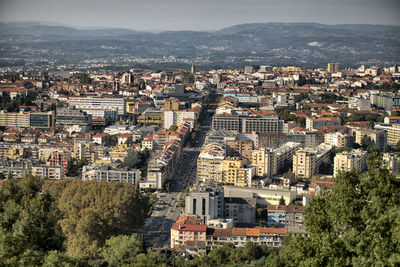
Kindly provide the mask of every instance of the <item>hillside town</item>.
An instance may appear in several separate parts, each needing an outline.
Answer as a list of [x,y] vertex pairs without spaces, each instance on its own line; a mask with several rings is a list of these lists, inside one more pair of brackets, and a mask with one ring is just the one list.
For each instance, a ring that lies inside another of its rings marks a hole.
[[91,73],[71,72],[66,74],[34,73],[8,73],[0,75],[0,184],[8,179],[20,180],[29,174],[49,180],[67,180],[102,181],[130,184],[144,193],[153,193],[156,199],[141,230],[154,252],[169,248],[182,255],[201,255],[228,242],[240,247],[249,241],[257,244],[279,247],[288,233],[308,234],[304,224],[304,211],[310,200],[322,191],[334,187],[334,177],[345,171],[365,172],[368,168],[367,155],[377,150],[382,153],[383,161],[391,172],[400,177],[399,157],[400,153],[400,71],[399,65],[379,67],[363,65],[356,69],[341,69],[339,63],[327,63],[327,69],[306,69],[299,67],[250,66],[229,70],[197,71],[194,65],[191,70],[163,71],[147,71],[134,69],[121,73]]

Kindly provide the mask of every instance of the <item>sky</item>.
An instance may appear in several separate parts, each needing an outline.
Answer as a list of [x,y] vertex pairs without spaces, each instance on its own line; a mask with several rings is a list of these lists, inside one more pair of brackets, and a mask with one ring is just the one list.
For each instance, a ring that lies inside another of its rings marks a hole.
[[377,24],[400,25],[400,0],[0,0],[0,22],[36,21],[49,22],[83,28],[125,28],[146,31],[175,30],[217,30],[234,25],[245,23],[276,22],[314,22],[326,24]]

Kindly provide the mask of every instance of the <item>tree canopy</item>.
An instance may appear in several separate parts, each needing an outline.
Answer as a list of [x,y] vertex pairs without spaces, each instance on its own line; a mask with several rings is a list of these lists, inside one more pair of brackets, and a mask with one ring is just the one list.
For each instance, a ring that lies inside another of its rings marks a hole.
[[51,194],[56,200],[57,206],[59,210],[59,223],[67,239],[67,252],[71,255],[82,255],[94,256],[109,237],[124,234],[132,234],[138,226],[142,225],[149,210],[149,202],[147,196],[143,195],[132,185],[102,181],[100,182],[92,181],[70,180],[65,180],[56,182],[50,181],[45,184],[43,190]]
[[306,210],[305,223],[309,236],[294,236],[290,238],[287,246],[283,248],[280,255],[285,264],[289,266],[348,266],[352,265],[361,266],[370,266],[374,265],[387,266],[394,266],[400,264],[400,256],[399,252],[400,240],[400,181],[385,168],[381,158],[377,152],[368,158],[368,172],[364,174],[353,172],[342,173],[335,178],[335,187],[312,199]]
[[63,236],[55,218],[51,212],[53,205],[53,198],[48,194],[40,192],[42,183],[40,179],[30,175],[18,184],[11,179],[0,186],[0,265],[17,266],[22,266],[28,264],[40,264],[43,256],[48,252],[52,250],[62,250]]

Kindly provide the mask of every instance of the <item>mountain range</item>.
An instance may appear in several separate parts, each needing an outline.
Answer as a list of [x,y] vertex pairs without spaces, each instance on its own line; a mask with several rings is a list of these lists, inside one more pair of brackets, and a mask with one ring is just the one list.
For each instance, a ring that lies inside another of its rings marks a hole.
[[212,32],[198,31],[167,31],[155,33],[123,29],[83,29],[54,25],[45,25],[38,23],[0,23],[0,66],[22,66],[32,68],[50,66],[55,67],[60,65],[71,66],[85,66],[89,68],[114,69],[130,67],[149,68],[186,68],[192,64],[201,69],[236,67],[247,65],[293,65],[309,67],[326,67],[326,62],[338,62],[343,66],[353,67],[361,64],[374,65],[391,65],[400,62],[400,26],[355,24],[343,25],[328,25],[313,23],[259,23],[238,25]]

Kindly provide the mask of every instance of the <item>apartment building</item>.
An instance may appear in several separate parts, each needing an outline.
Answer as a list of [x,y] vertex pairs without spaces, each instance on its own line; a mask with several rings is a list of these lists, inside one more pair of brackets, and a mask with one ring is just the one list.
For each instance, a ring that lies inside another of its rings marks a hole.
[[64,173],[66,172],[63,166],[50,165],[46,165],[43,164],[39,165],[32,166],[31,173],[32,175],[40,177],[46,177],[52,180],[59,180],[64,178]]
[[71,126],[76,125],[84,127],[90,127],[91,125],[92,120],[92,116],[81,110],[76,109],[64,108],[60,108],[58,109],[57,110],[56,121],[56,125],[59,126]]
[[201,253],[205,253],[210,251],[214,248],[222,246],[227,243],[232,243],[236,246],[243,246],[248,242],[252,242],[259,245],[267,245],[275,247],[281,246],[288,229],[282,228],[267,228],[263,227],[247,228],[233,228],[219,229],[207,227],[205,224],[201,224],[198,219],[191,217],[179,217],[175,224],[171,228],[171,239],[170,246],[176,251],[189,249],[191,252],[196,251]]
[[222,169],[222,182],[225,184],[231,184],[237,186],[251,186],[253,176],[255,175],[255,167],[251,165],[245,166],[244,162],[241,158],[230,157],[223,160],[221,165]]
[[178,111],[172,110],[168,110],[170,111],[164,111],[164,127],[165,129],[169,129],[172,125],[176,125],[178,126],[182,124],[185,120],[189,119],[194,121],[197,119],[196,114],[194,111],[186,110],[176,110]]
[[150,102],[144,102],[135,100],[137,99],[131,100],[128,99],[126,102],[126,113],[135,114],[140,114],[142,113],[149,108],[153,107],[152,106]]
[[256,203],[257,207],[266,207],[269,205],[279,205],[282,198],[288,204],[292,202],[296,197],[296,192],[288,190],[281,190],[260,188],[246,187],[237,187],[229,185],[224,185],[224,197],[228,198],[232,197],[248,199],[252,198],[256,198]]
[[313,130],[318,127],[334,126],[341,125],[341,121],[340,118],[334,117],[327,117],[311,118],[307,117],[306,120],[306,128],[309,130]]
[[245,245],[248,242],[252,242],[259,245],[267,245],[273,247],[277,247],[281,246],[284,239],[287,233],[287,229],[283,228],[273,228],[258,227],[254,228],[243,228],[221,229],[210,229],[208,236],[207,234],[206,250],[209,251],[214,248],[222,246],[227,243],[233,243],[237,247]]
[[327,71],[331,73],[335,73],[339,71],[339,64],[337,63],[328,63],[327,66]]
[[337,154],[334,158],[334,176],[337,176],[340,172],[345,171],[350,171],[355,170],[361,173],[361,172],[365,171],[367,167],[366,163],[367,159],[367,152],[359,149],[355,150],[353,150],[350,152],[345,151]]
[[178,98],[173,97],[169,97],[169,98],[164,99],[164,110],[167,111],[175,111],[179,110],[179,102],[180,102]]
[[188,242],[204,242],[205,245],[206,239],[207,227],[205,224],[201,224],[200,221],[192,217],[179,217],[175,224],[171,228],[171,239],[170,244],[173,249],[178,248],[176,247],[186,246]]
[[[362,140],[364,136],[366,136],[371,139],[371,140],[375,145],[378,149],[383,150],[384,146],[388,143],[387,137],[387,133],[383,130],[367,129],[363,128],[360,128],[353,130],[353,135],[355,132],[355,142],[359,144],[362,144]],[[394,141],[396,137],[396,133],[394,131],[392,132],[391,133],[391,142],[395,142]]]
[[213,116],[213,121],[212,125],[213,129],[220,130],[227,130],[239,133],[258,132],[282,132],[283,124],[284,122],[275,115],[263,115],[265,116],[258,115],[238,115],[222,114],[218,114]]
[[352,136],[348,134],[344,134],[339,132],[329,132],[324,135],[325,137],[325,143],[332,144],[330,145],[335,146],[339,148],[348,147],[352,147],[353,143],[353,138]]
[[69,151],[52,151],[50,155],[50,159],[48,161],[51,166],[61,166],[63,167],[64,175],[67,171],[68,167],[68,163],[69,163],[71,159],[71,155]]
[[371,97],[371,104],[376,107],[382,108],[388,110],[395,109],[399,109],[400,107],[400,96],[396,95],[373,94],[372,94]]
[[205,145],[202,150],[197,160],[197,179],[204,182],[209,180],[218,182],[222,182],[222,163],[225,158],[225,147],[221,145],[215,144]]
[[311,179],[313,175],[317,174],[319,172],[319,168],[322,162],[327,162],[329,159],[329,154],[332,147],[331,145],[323,143],[314,149],[310,148],[305,148],[297,151],[293,156],[293,172],[298,178],[305,179]]
[[253,151],[252,156],[252,164],[256,166],[256,176],[273,176],[279,173],[280,169],[286,164],[290,164],[291,161],[296,150],[300,147],[300,143],[288,142],[278,148],[274,149],[263,148]]
[[82,180],[108,181],[107,182],[111,181],[123,183],[127,183],[131,184],[138,185],[141,177],[141,171],[136,169],[132,170],[121,168],[111,168],[107,165],[88,165],[83,167],[82,174]]
[[107,108],[109,109],[80,109],[83,111],[92,116],[92,118],[103,118],[107,120],[109,119],[113,121],[116,121],[118,117],[118,110],[116,109],[111,109]]
[[163,125],[164,116],[164,112],[162,110],[155,108],[147,108],[138,118],[138,123],[147,125],[151,124],[158,125]]
[[6,178],[9,174],[10,175],[15,179],[21,179],[25,177],[26,175],[30,173],[32,167],[32,163],[30,160],[22,159],[1,159],[0,162],[0,173],[1,173],[5,174]]
[[177,166],[181,157],[182,147],[182,143],[181,139],[176,139],[165,145],[165,149],[152,154],[152,156],[148,163],[147,174],[146,180],[140,183],[140,188],[146,188],[163,189],[165,182],[169,179],[173,179]]
[[126,102],[125,98],[109,97],[88,96],[86,97],[70,97],[69,100],[69,105],[70,107],[74,107],[77,109],[87,110],[92,109],[96,110],[99,109],[107,109],[116,110],[118,114],[118,115],[122,116],[126,114]]
[[391,127],[387,127],[387,144],[394,146],[400,141],[400,124],[393,124]]
[[269,205],[267,209],[268,213],[267,226],[269,227],[274,226],[281,227],[296,226],[304,228],[304,206],[288,205],[289,206],[283,205]]
[[138,160],[138,152],[135,148],[131,147],[130,147],[126,144],[121,144],[111,148],[109,151],[109,155],[112,160],[115,161],[120,161],[124,167],[132,167]]
[[234,223],[245,224],[255,224],[256,220],[256,202],[257,202],[256,198],[243,198],[229,197],[224,199],[224,214],[226,219],[232,219]]
[[348,104],[349,108],[353,108],[361,111],[366,110],[371,110],[371,101],[369,98],[355,97],[350,97],[349,100]]
[[230,140],[226,142],[226,155],[232,157],[242,157],[245,161],[247,163],[251,162],[253,149],[254,149],[254,142],[250,139],[242,135],[238,135],[240,136],[234,140]]
[[18,112],[7,112],[1,109],[0,114],[0,126],[4,126],[23,127],[29,127],[29,113],[26,113],[22,111]]

